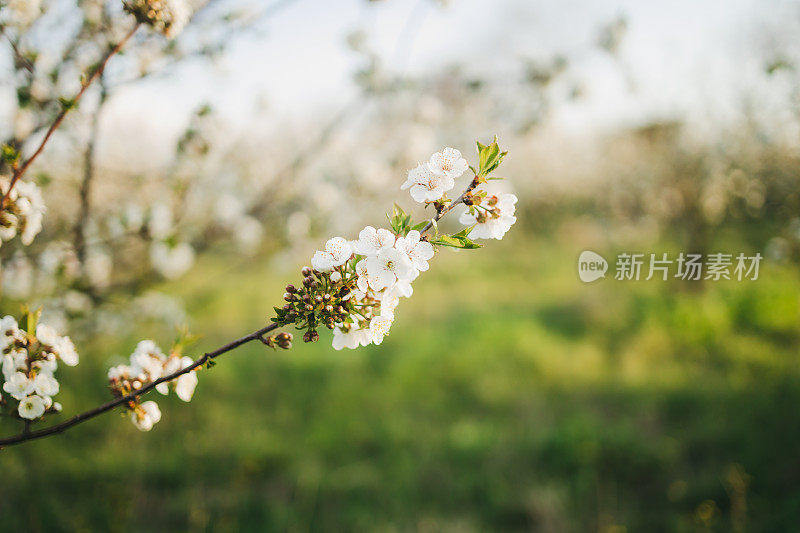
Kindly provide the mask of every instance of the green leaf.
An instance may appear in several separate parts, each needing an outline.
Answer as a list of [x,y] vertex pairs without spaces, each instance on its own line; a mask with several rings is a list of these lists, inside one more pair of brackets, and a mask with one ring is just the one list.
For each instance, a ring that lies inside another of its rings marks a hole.
[[507,152],[501,152],[496,137],[490,145],[484,145],[479,142],[477,143],[479,156],[479,167],[480,169],[477,175],[480,177],[485,178],[500,165]]
[[76,100],[68,98],[62,97],[61,96],[58,100],[64,110],[68,111],[73,109],[77,104]]
[[22,330],[26,331],[29,335],[34,336],[38,322],[42,312],[41,307],[32,312],[27,306],[23,306],[23,315],[19,325]]
[[424,221],[417,224],[410,228],[412,230],[420,231],[430,222],[428,221]]
[[457,233],[453,235],[454,238],[467,237],[471,231],[477,224],[470,226],[463,229]]
[[476,243],[467,237],[467,235],[472,228],[472,226],[452,235],[442,235],[430,241],[433,245],[445,246],[462,249],[475,249],[480,248],[483,246]]
[[18,162],[21,156],[20,152],[13,147],[7,144],[4,144],[0,152],[2,161],[12,166]]

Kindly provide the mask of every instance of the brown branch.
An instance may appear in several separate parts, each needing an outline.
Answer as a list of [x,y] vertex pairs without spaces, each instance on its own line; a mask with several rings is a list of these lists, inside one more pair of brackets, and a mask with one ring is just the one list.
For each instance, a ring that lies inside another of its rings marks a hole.
[[79,212],[74,231],[74,247],[82,269],[84,265],[86,253],[86,225],[90,217],[91,203],[91,189],[96,169],[95,160],[96,147],[99,134],[99,127],[101,114],[108,97],[108,92],[104,77],[102,74],[99,81],[100,91],[100,98],[92,117],[90,135],[84,155],[84,173],[79,192],[80,204]]
[[267,333],[276,329],[279,325],[273,322],[267,326],[229,343],[213,351],[206,353],[185,368],[163,377],[134,392],[77,415],[59,424],[38,430],[0,439],[0,447],[9,446],[61,433],[70,428],[106,412],[118,406],[136,400],[153,389],[159,384],[171,381],[203,365],[209,361],[219,356],[254,340],[259,340]]
[[4,26],[0,25],[0,33],[6,37],[11,47],[15,60],[15,66],[19,65],[26,70],[32,75],[34,72],[34,66],[24,55],[19,48],[16,42],[6,32]]
[[421,235],[425,234],[433,225],[434,223],[439,221],[442,217],[455,207],[463,202],[466,197],[480,184],[478,177],[476,176],[464,192],[454,201],[448,204],[441,209],[438,209],[436,214],[420,232]]
[[7,200],[14,186],[35,160],[42,152],[45,146],[53,134],[58,128],[71,108],[78,103],[91,84],[102,75],[111,57],[118,53],[138,29],[141,23],[137,23],[121,41],[108,52],[101,62],[96,70],[83,82],[80,90],[72,101],[72,105],[63,105],[61,110],[48,130],[36,151],[19,167],[15,169],[11,181],[7,190],[0,201],[0,210],[4,207]]

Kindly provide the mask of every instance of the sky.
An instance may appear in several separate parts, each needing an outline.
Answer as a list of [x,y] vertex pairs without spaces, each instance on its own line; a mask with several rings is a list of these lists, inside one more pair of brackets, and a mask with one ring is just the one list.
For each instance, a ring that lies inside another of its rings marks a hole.
[[[421,76],[461,63],[469,70],[502,79],[521,58],[548,58],[559,53],[571,62],[566,76],[586,89],[582,99],[557,107],[549,125],[563,134],[587,137],[657,119],[688,118],[700,134],[720,121],[741,118],[743,98],[752,98],[785,113],[785,99],[763,78],[765,54],[771,43],[794,43],[800,6],[797,1],[773,0],[768,11],[757,0],[558,0],[449,0],[445,6],[431,0],[252,0],[281,4],[281,8],[254,32],[235,37],[226,54],[214,67],[191,63],[164,77],[119,93],[105,114],[103,126],[112,138],[151,128],[153,114],[159,117],[159,135],[172,138],[184,127],[189,110],[209,101],[234,124],[251,120],[254,105],[266,103],[275,123],[297,123],[324,126],[336,112],[358,92],[352,77],[364,60],[345,45],[348,34],[361,29],[390,72]],[[616,59],[596,45],[601,28],[620,16],[627,20],[627,31]],[[142,149],[157,141],[152,136],[141,137]],[[145,116],[140,111],[143,107],[153,111]],[[794,87],[794,77],[786,85]]]
[[[355,91],[351,78],[361,59],[344,45],[345,37],[354,30],[365,29],[368,42],[392,71],[415,75],[435,71],[455,62],[502,77],[510,63],[524,57],[548,57],[555,53],[567,55],[573,66],[569,75],[585,83],[588,97],[575,108],[566,110],[558,117],[566,128],[636,122],[646,116],[701,113],[726,114],[735,107],[743,86],[753,83],[763,70],[760,47],[771,24],[784,15],[798,15],[793,2],[771,1],[772,9],[766,13],[755,0],[658,1],[566,0],[561,1],[511,0],[451,0],[445,8],[429,0],[384,0],[376,3],[363,0],[295,0],[272,17],[259,35],[237,38],[219,69],[194,73],[190,67],[179,75],[190,83],[177,84],[167,79],[172,91],[181,91],[185,103],[203,99],[222,100],[233,115],[247,116],[255,99],[266,101],[275,110],[289,115],[315,113],[344,101]],[[617,61],[594,46],[601,27],[620,15],[627,19],[628,30]]]

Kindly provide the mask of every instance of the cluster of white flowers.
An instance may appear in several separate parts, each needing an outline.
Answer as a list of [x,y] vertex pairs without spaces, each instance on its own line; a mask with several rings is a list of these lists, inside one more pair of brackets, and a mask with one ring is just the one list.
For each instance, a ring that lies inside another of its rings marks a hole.
[[186,0],[124,0],[125,9],[136,17],[138,21],[149,25],[169,38],[174,38],[180,33],[188,22],[191,14],[191,10]]
[[312,265],[315,270],[322,272],[332,271],[331,280],[335,282],[341,281],[353,284],[352,290],[344,299],[349,301],[350,314],[343,321],[336,323],[333,332],[333,347],[338,350],[346,347],[352,349],[372,343],[380,344],[388,333],[394,319],[394,312],[400,297],[408,297],[413,293],[411,282],[417,278],[420,272],[428,270],[428,261],[435,255],[432,244],[422,240],[419,231],[411,230],[405,236],[398,235],[389,230],[367,226],[359,234],[358,240],[350,242],[340,236],[328,240],[323,251],[317,251],[312,260]]
[[0,2],[0,25],[14,27],[22,31],[32,24],[41,13],[42,9],[42,4],[41,0],[6,0],[6,2]]
[[470,238],[483,239],[494,239],[501,240],[505,234],[516,221],[515,212],[517,200],[515,195],[508,193],[496,195],[488,193],[485,189],[479,188],[473,192],[472,197],[473,204],[459,217],[459,222],[467,226],[474,226],[470,233]]
[[[458,150],[449,147],[432,155],[428,161],[409,171],[407,179],[400,189],[411,189],[411,195],[417,201],[434,205],[437,215],[430,221],[413,224],[410,216],[397,206],[390,219],[392,230],[365,226],[354,242],[342,237],[333,237],[311,259],[312,268],[304,267],[302,287],[287,286],[283,308],[275,308],[278,315],[274,320],[280,325],[295,324],[298,329],[308,329],[303,340],[311,343],[319,338],[316,328],[321,324],[333,330],[333,346],[336,350],[381,343],[391,328],[400,297],[410,297],[413,291],[411,284],[422,272],[427,271],[436,246],[472,249],[480,247],[469,237],[501,239],[515,221],[516,196],[510,194],[492,195],[480,187],[501,162],[506,153],[501,152],[496,141],[487,146],[478,143],[480,166],[464,192],[455,202],[446,198],[445,193],[454,187],[454,180],[471,168]],[[419,232],[431,229],[442,215],[461,202],[468,208],[459,220],[468,227],[452,235],[439,234],[437,224],[435,235],[424,236]]]
[[177,240],[172,208],[166,202],[160,202],[153,205],[150,209],[147,224],[148,231],[153,240],[150,246],[150,259],[152,267],[167,279],[177,279],[187,272],[194,264],[196,255],[193,247],[188,242]]
[[[131,355],[129,364],[117,365],[108,370],[109,385],[115,396],[122,397],[134,392],[163,377],[174,373],[191,365],[193,361],[190,357],[182,356],[177,353],[164,354],[152,340],[140,341]],[[141,404],[134,402],[129,405],[132,421],[137,428],[143,431],[149,431],[161,418],[161,413],[155,401],[148,401]],[[190,402],[198,381],[196,372],[192,370],[169,382],[160,383],[154,388],[163,395],[168,394],[170,386],[174,388],[176,395],[185,402]]]
[[428,162],[421,163],[416,167],[408,172],[407,180],[400,189],[410,189],[410,194],[415,201],[422,203],[433,202],[441,200],[449,190],[455,186],[455,179],[460,177],[469,167],[468,163],[462,156],[459,150],[448,147],[443,150],[432,155]]
[[[19,180],[15,185],[8,197],[0,215],[0,242],[9,241],[19,234],[22,242],[26,246],[31,244],[37,234],[41,231],[43,216],[46,209],[42,196],[41,190],[33,183]],[[3,178],[0,182],[0,194],[5,194],[10,184],[10,180]]]
[[[20,328],[13,316],[5,316],[0,321],[0,345],[2,353],[3,390],[12,398],[18,402],[17,411],[18,416],[27,420],[32,420],[42,417],[47,411],[56,412],[61,411],[61,406],[51,398],[59,392],[59,383],[54,376],[59,360],[70,366],[74,366],[78,363],[79,357],[72,342],[69,337],[58,335],[52,327],[42,323],[35,325],[35,335]],[[9,398],[2,398],[3,404],[9,405]],[[27,321],[33,320],[33,314],[28,314]]]

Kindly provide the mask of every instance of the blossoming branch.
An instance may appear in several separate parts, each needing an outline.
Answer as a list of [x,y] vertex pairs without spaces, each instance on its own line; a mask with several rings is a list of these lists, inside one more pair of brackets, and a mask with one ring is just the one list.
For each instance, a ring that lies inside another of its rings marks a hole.
[[[397,205],[388,217],[390,228],[365,227],[354,241],[339,237],[330,238],[301,271],[303,278],[299,287],[287,285],[283,307],[277,307],[271,324],[193,360],[182,353],[192,339],[187,335],[182,336],[166,354],[151,340],[140,341],[131,355],[129,363],[112,367],[108,373],[108,384],[114,400],[53,426],[31,432],[30,423],[60,411],[62,407],[51,399],[61,388],[54,375],[59,360],[70,366],[78,363],[78,355],[70,339],[58,335],[47,325],[38,323],[39,313],[26,312],[19,324],[11,315],[0,320],[4,396],[0,397],[2,414],[25,420],[25,431],[19,435],[0,439],[0,446],[16,444],[58,433],[119,406],[127,408],[134,426],[147,432],[163,417],[156,401],[142,401],[143,396],[153,389],[167,395],[171,386],[180,400],[190,401],[198,384],[197,371],[213,366],[215,358],[242,345],[257,340],[272,348],[290,349],[293,339],[290,333],[267,334],[279,328],[292,325],[302,331],[305,343],[319,340],[318,328],[324,327],[333,331],[332,344],[336,350],[381,343],[390,331],[400,299],[410,297],[413,292],[412,282],[428,269],[437,249],[444,247],[474,249],[482,247],[472,239],[501,239],[515,222],[516,197],[512,194],[492,194],[486,185],[505,156],[495,141],[488,145],[478,144],[478,166],[471,167],[458,150],[446,148],[411,170],[400,188],[409,190],[413,199],[434,211],[431,217],[415,223],[410,215]],[[438,221],[459,204],[466,207],[458,220],[466,227],[453,234],[439,233]],[[446,195],[469,169],[472,174],[463,193],[453,201]]]

